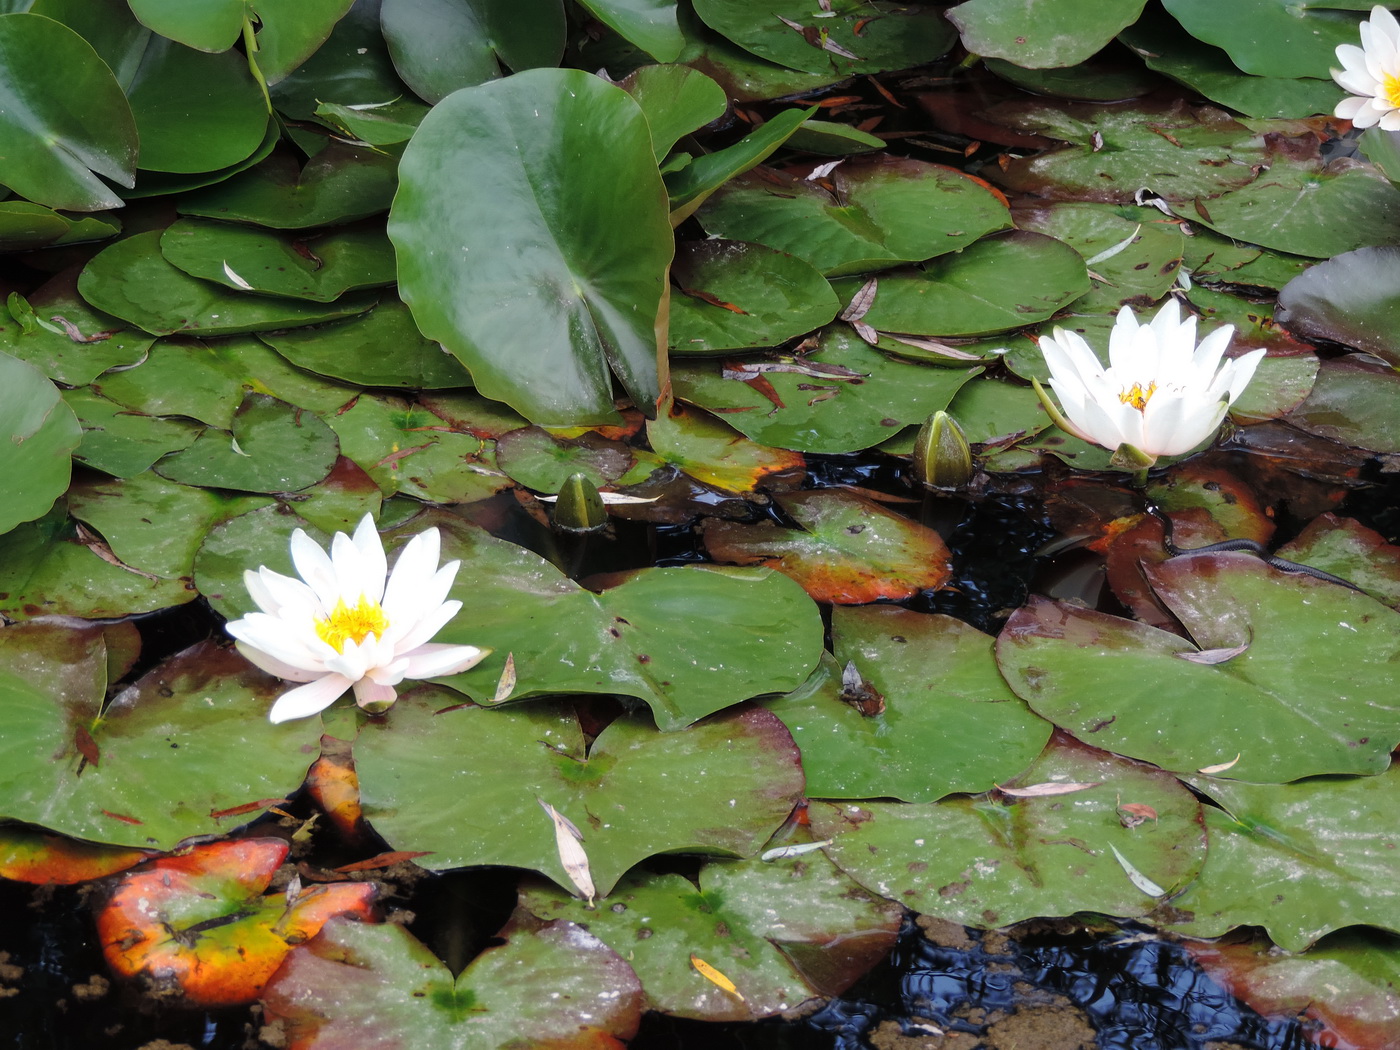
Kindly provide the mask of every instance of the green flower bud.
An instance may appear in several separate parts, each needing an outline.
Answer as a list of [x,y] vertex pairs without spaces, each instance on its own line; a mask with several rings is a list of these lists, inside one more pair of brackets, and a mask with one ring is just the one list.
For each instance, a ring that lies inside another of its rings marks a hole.
[[606,526],[608,519],[603,501],[595,484],[581,473],[576,473],[567,479],[560,491],[555,505],[553,522],[556,528],[571,533],[587,533],[599,530]]
[[972,457],[968,443],[962,430],[955,420],[941,409],[923,423],[918,432],[913,449],[913,463],[915,475],[928,488],[957,488],[967,483],[972,476]]

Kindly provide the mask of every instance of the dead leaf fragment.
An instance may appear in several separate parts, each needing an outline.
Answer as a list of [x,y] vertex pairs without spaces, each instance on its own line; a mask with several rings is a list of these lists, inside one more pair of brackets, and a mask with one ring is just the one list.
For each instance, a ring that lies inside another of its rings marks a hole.
[[1011,797],[1025,798],[1048,797],[1072,793],[1100,786],[1103,782],[1047,782],[1019,788],[997,785],[996,790]]
[[582,836],[578,829],[569,819],[543,800],[536,798],[538,802],[553,822],[559,859],[565,872],[591,908],[597,895],[591,875],[590,865],[586,853],[581,844]]
[[743,996],[734,984],[725,974],[694,954],[690,954],[690,962],[698,973],[724,991],[733,995],[741,1001],[745,1001]]

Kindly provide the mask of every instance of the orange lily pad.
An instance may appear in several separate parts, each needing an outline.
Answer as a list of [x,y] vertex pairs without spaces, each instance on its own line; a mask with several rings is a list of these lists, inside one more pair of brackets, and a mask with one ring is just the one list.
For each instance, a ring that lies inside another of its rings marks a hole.
[[87,842],[29,828],[7,827],[0,830],[0,877],[35,884],[75,884],[107,876],[134,866],[151,857],[148,852]]
[[926,589],[940,588],[950,579],[949,551],[936,531],[883,509],[871,500],[840,490],[809,490],[774,496],[781,506],[801,527],[802,531],[719,521],[703,525],[706,548],[718,561],[775,568],[794,579],[817,601],[845,604],[866,604],[882,598],[901,600]]
[[355,770],[350,743],[323,735],[321,755],[308,771],[306,785],[308,793],[340,835],[352,843],[361,839],[364,833],[360,800],[359,780]]
[[283,840],[266,838],[220,842],[196,847],[184,855],[162,858],[123,879],[109,903],[97,915],[98,934],[108,964],[118,976],[144,979],[165,1001],[203,1008],[244,1004],[255,1000],[292,947],[313,937],[329,917],[343,914],[370,921],[375,888],[367,883],[339,883],[264,895],[264,891],[289,851]]

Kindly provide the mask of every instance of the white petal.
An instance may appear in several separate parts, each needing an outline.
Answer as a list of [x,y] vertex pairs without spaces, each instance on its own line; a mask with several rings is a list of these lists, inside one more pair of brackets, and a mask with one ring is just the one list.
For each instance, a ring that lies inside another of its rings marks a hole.
[[404,677],[415,679],[423,679],[455,674],[473,667],[492,651],[467,645],[449,645],[427,644],[407,654],[410,665]]
[[298,574],[313,589],[327,614],[333,609],[340,597],[340,589],[332,561],[325,551],[302,530],[297,528],[293,534],[290,543],[291,555]]
[[[265,611],[281,616],[315,616],[322,612],[317,595],[309,586],[300,580],[285,576],[263,566],[256,575],[258,586],[271,602],[271,607],[267,607]],[[250,578],[245,574],[245,583],[249,584],[250,594],[253,593]]]
[[440,551],[440,538],[437,529],[430,529],[413,537],[400,552],[385,590],[383,604],[387,610],[411,607],[417,593],[436,573]]
[[304,633],[283,619],[259,613],[251,613],[247,617],[226,624],[226,631],[235,638],[290,665],[312,671],[323,670],[326,653],[335,651],[316,638],[317,648],[310,645]]
[[269,713],[269,719],[275,723],[316,714],[332,704],[351,686],[351,682],[343,677],[335,674],[329,674],[321,678],[296,688],[280,696]]
[[1227,325],[1210,332],[1195,350],[1191,363],[1195,370],[1198,381],[1203,384],[1208,384],[1214,375],[1222,357],[1234,334],[1234,325]]
[[242,641],[236,641],[235,646],[242,655],[256,666],[270,674],[288,681],[299,682],[310,682],[323,677],[325,673],[324,669],[310,670],[298,667],[280,660],[261,650]]
[[372,636],[368,636],[363,643],[357,644],[351,639],[346,639],[343,650],[324,661],[326,668],[345,677],[352,682],[364,677],[369,668],[375,664],[373,660],[375,644]]
[[[1380,121],[1382,114],[1368,104],[1360,107],[1350,119],[1355,127],[1364,129],[1376,124]],[[1374,100],[1365,100],[1369,103]]]
[[1389,9],[1383,6],[1377,5],[1372,8],[1369,21],[1373,31],[1378,31],[1381,36],[1390,43],[1392,47],[1400,48],[1400,24]]
[[1351,94],[1370,97],[1380,93],[1380,85],[1364,70],[1334,70],[1330,71],[1334,80],[1338,85]]
[[377,531],[373,517],[367,513],[361,520],[354,533],[353,542],[361,557],[361,565],[366,589],[364,593],[377,603],[382,599],[387,571],[387,563],[382,541]]
[[354,688],[357,704],[363,708],[373,705],[386,706],[393,703],[397,698],[396,689],[391,685],[385,685],[376,683],[367,679],[363,679],[354,683]]
[[1392,109],[1380,118],[1377,126],[1382,130],[1387,131],[1393,131],[1400,130],[1400,111]]
[[1340,101],[1334,109],[1334,116],[1340,119],[1353,120],[1366,104],[1370,101],[1369,97],[1349,97]]
[[443,603],[421,618],[402,636],[395,641],[395,652],[401,654],[408,652],[431,640],[445,624],[449,622],[461,608],[462,603],[455,599]]
[[405,587],[395,588],[391,597],[386,595],[384,610],[390,622],[390,636],[397,640],[407,635],[419,621],[433,615],[446,599],[460,566],[460,561],[452,561],[425,580],[420,581],[412,591]]
[[1265,349],[1259,349],[1248,353],[1233,361],[1233,368],[1230,375],[1228,399],[1231,404],[1237,399],[1252,379],[1260,362],[1264,358],[1266,353]]

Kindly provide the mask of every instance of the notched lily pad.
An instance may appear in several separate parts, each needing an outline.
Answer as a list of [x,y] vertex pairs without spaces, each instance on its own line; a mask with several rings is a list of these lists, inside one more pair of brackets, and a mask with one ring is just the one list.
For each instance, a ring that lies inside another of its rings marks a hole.
[[[817,996],[838,996],[892,947],[903,913],[897,905],[869,894],[819,854],[767,863],[757,860],[707,862],[694,882],[680,875],[639,872],[626,876],[596,909],[588,910],[578,900],[541,881],[526,883],[520,907],[540,917],[575,921],[625,956],[642,981],[649,1007],[671,1015],[715,1021],[749,1020],[788,1011]],[[733,992],[705,976],[696,958],[733,984]]]
[[774,498],[803,531],[712,520],[701,524],[706,549],[718,562],[771,567],[797,580],[816,601],[843,604],[863,604],[882,599],[901,599],[942,587],[951,576],[950,553],[937,532],[858,495],[838,490],[812,490],[779,494]]
[[1340,342],[1377,356],[1400,368],[1400,262],[1400,247],[1385,245],[1344,252],[1314,266],[1288,283],[1280,292],[1275,320],[1304,339]]
[[609,724],[585,751],[582,731],[571,707],[546,701],[503,712],[457,703],[450,691],[426,686],[402,697],[383,722],[364,727],[353,746],[365,819],[396,849],[432,851],[418,862],[435,870],[474,865],[507,865],[537,870],[573,893],[574,883],[562,865],[553,824],[539,803],[548,803],[579,829],[596,893],[605,897],[625,871],[647,857],[669,850],[752,857],[785,818],[801,795],[803,782],[797,750],[783,724],[766,711],[751,707],[714,716],[680,733],[660,733],[640,717],[624,717]]

